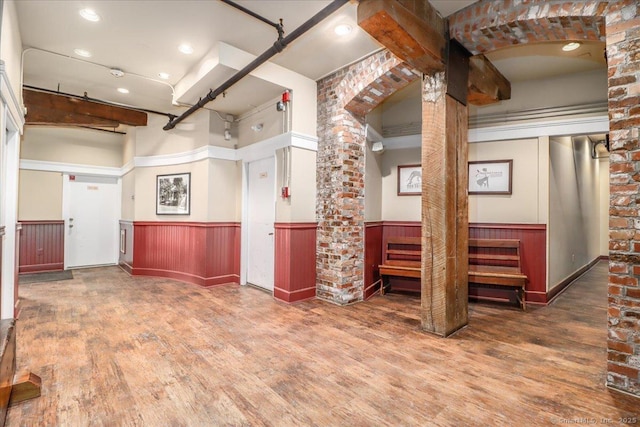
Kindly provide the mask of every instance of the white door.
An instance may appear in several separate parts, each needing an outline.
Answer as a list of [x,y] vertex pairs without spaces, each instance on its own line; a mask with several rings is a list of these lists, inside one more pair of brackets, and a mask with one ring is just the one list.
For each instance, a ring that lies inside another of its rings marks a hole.
[[119,186],[116,178],[81,176],[73,176],[65,177],[69,181],[65,187],[65,262],[66,268],[82,267],[113,264],[117,263],[118,224],[119,214]]
[[274,284],[274,233],[275,211],[275,156],[251,162],[248,166],[247,216],[248,234],[247,271],[247,282],[269,290],[273,290]]

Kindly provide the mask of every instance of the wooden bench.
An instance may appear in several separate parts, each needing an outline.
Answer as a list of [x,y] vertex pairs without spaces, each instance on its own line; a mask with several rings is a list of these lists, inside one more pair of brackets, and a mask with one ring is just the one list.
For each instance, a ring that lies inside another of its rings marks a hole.
[[380,293],[384,296],[385,288],[388,284],[388,280],[385,284],[385,277],[394,276],[421,279],[421,237],[389,237],[385,243],[383,255],[383,264],[379,265],[379,269],[381,277],[381,284]]
[[526,310],[525,299],[525,285],[528,277],[521,271],[520,241],[516,239],[469,239],[469,263],[468,282],[471,283],[511,288],[515,289],[522,309]]

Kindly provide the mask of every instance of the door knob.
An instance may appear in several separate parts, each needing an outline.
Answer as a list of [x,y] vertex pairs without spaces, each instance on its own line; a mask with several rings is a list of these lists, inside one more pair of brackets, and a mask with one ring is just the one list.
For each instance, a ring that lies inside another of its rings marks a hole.
[[273,232],[267,234],[270,235],[270,236],[274,234]]

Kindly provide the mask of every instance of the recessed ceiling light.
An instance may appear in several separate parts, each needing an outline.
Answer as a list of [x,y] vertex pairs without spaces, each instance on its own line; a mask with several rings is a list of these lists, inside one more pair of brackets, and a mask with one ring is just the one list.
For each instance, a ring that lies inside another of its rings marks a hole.
[[158,72],[158,77],[165,80],[169,79],[170,75],[169,74],[164,72],[160,72],[159,74]]
[[77,48],[78,49],[74,49],[74,51],[77,55],[88,58],[89,57],[93,56],[92,55],[89,51],[83,49]]
[[194,50],[193,47],[188,44],[181,44],[178,48],[179,51],[185,54],[192,54]]
[[351,25],[347,24],[339,24],[334,28],[334,32],[339,36],[343,36],[347,35],[351,33],[352,29]]
[[101,18],[94,10],[87,8],[79,10],[79,13],[83,18],[89,21],[93,22],[97,22],[101,20]]
[[572,42],[565,44],[562,48],[562,50],[566,52],[571,51],[578,49],[581,45],[579,42]]
[[117,91],[123,94],[128,94],[129,92],[129,90],[125,88],[118,88]]

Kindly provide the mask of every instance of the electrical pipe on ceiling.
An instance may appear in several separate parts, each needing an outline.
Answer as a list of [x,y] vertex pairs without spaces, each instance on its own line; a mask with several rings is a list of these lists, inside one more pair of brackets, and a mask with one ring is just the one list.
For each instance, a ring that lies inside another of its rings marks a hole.
[[335,0],[293,31],[287,36],[283,38],[279,37],[272,47],[268,49],[246,66],[235,74],[216,89],[211,89],[207,95],[191,107],[181,115],[170,120],[162,129],[166,131],[173,129],[176,125],[195,112],[203,107],[208,103],[214,100],[220,95],[244,77],[274,56],[282,51],[289,44],[344,5],[350,0]]
[[280,40],[283,37],[284,33],[283,23],[281,18],[279,23],[275,23],[264,17],[230,0],[221,0],[222,2],[231,6],[259,20],[273,27],[278,31],[278,36]]

